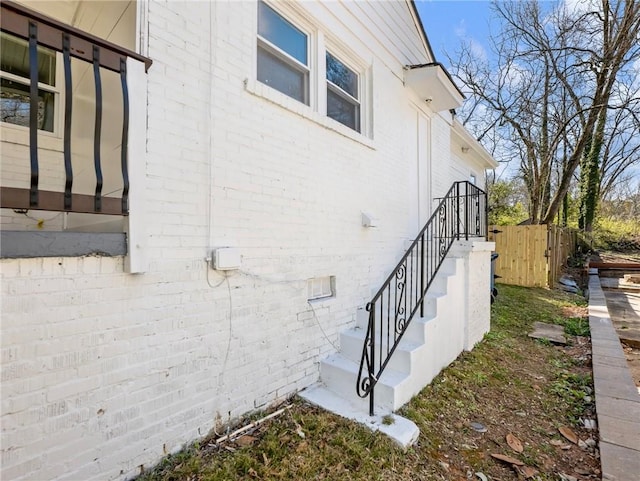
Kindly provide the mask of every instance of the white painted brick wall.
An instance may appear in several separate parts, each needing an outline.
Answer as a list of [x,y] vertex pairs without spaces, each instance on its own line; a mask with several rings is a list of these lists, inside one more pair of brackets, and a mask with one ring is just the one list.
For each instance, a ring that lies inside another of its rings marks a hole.
[[[354,324],[357,307],[363,306],[402,254],[405,241],[417,233],[412,197],[406,186],[415,181],[416,166],[405,143],[407,129],[415,128],[409,94],[402,85],[402,63],[364,51],[373,71],[373,140],[356,141],[319,121],[307,107],[298,107],[302,116],[246,90],[244,80],[254,75],[255,17],[254,2],[148,2],[148,55],[155,61],[148,74],[147,197],[148,273],[126,275],[122,258],[97,257],[1,260],[2,330],[2,478],[7,480],[58,479],[110,480],[130,477],[159,461],[160,457],[207,433],[217,423],[223,423],[296,392],[318,379],[318,361],[334,350],[340,330]],[[432,121],[433,195],[443,196],[451,182],[448,122],[436,114]],[[241,269],[223,275],[209,269],[204,259],[216,245],[239,247],[243,257]],[[307,278],[335,275],[337,297],[309,304],[306,299]],[[361,227],[361,211],[369,211],[379,219],[378,228]],[[324,5],[339,18],[349,18],[338,2]],[[363,39],[358,52],[378,39]],[[330,36],[333,24],[318,25]]]

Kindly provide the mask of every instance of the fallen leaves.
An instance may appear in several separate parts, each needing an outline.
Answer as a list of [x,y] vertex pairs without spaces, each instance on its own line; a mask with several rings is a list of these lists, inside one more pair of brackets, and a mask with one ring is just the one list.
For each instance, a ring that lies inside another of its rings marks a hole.
[[554,446],[559,447],[563,450],[568,450],[571,448],[571,444],[567,444],[563,441],[558,439],[555,439],[550,441],[550,444]]
[[[529,479],[534,477],[539,473],[536,469],[530,466],[525,465],[525,463],[513,457],[501,454],[492,453],[491,456],[496,459],[511,465],[511,466],[516,472],[524,477],[524,479]],[[507,436],[507,442],[511,448],[521,453],[524,449],[523,445],[516,437],[509,433]]]
[[236,440],[236,442],[239,446],[244,447],[252,446],[258,439],[258,438],[249,435],[245,435],[240,437]]
[[518,466],[516,469],[520,474],[524,476],[525,479],[529,479],[532,478],[538,474],[538,472],[535,468],[528,466]]
[[521,441],[511,433],[506,434],[506,441],[509,446],[513,450],[518,453],[522,453],[524,451],[524,447]]
[[558,430],[562,436],[563,436],[568,440],[574,444],[578,444],[579,439],[578,438],[578,437],[572,429],[566,426],[561,426]]
[[511,464],[515,466],[524,466],[523,462],[515,458],[506,455],[491,453],[491,456],[494,458],[509,464]]

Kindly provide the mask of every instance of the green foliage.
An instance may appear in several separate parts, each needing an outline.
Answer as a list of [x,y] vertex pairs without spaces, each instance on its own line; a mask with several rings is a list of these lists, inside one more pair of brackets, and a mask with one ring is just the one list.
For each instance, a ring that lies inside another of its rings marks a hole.
[[516,225],[529,217],[527,210],[524,205],[526,197],[526,191],[516,178],[509,180],[498,180],[488,186],[489,220],[489,224],[494,225]]
[[577,336],[582,336],[586,337],[590,335],[590,332],[588,319],[584,318],[570,318],[565,325],[565,332],[570,335]]
[[578,419],[593,401],[592,392],[592,378],[590,373],[580,374],[573,374],[569,373],[564,369],[559,369],[556,374],[556,378],[551,385],[551,391],[563,400],[569,408],[568,413],[569,417],[573,423],[577,423]]
[[597,219],[595,227],[590,240],[592,247],[596,249],[622,252],[629,251],[636,251],[640,249],[640,219],[619,219],[612,217],[601,217]]
[[587,318],[579,317],[574,317],[570,318],[558,318],[556,323],[563,326],[566,334],[572,336],[590,336],[589,322]]
[[600,154],[602,149],[603,143],[604,130],[606,121],[606,108],[599,115],[598,124],[594,128],[593,138],[588,142],[588,148],[585,150],[581,164],[580,177],[580,213],[578,221],[580,228],[588,232],[592,230],[598,205],[601,179],[600,176]]

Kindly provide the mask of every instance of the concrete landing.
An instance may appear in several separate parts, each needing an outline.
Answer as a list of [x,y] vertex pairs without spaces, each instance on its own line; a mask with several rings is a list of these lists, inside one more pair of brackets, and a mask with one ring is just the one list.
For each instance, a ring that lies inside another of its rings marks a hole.
[[637,481],[640,470],[640,397],[632,378],[617,334],[608,311],[606,299],[597,275],[590,272],[589,283],[589,319],[592,342],[592,358],[596,407],[600,437],[600,449],[603,480],[628,481]]
[[[345,418],[353,420],[365,426],[373,431],[379,431],[388,436],[401,447],[405,449],[415,443],[419,434],[419,429],[416,424],[405,418],[392,413],[384,413],[371,417],[360,408],[354,406],[319,383],[300,392],[299,396],[312,404],[339,415]],[[380,414],[379,408],[375,410]]]

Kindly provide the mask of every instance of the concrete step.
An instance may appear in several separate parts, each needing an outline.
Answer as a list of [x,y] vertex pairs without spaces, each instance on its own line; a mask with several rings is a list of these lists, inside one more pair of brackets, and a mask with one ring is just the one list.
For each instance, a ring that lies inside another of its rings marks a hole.
[[[343,331],[340,335],[340,352],[346,358],[354,362],[359,363],[362,355],[362,351],[365,341],[367,331],[357,328]],[[396,350],[386,368],[400,372],[409,373],[411,368],[413,354],[420,348],[421,344],[407,338],[406,333],[396,348]],[[386,332],[383,332],[382,344],[380,341],[379,333],[376,333],[375,348],[376,353],[387,352],[388,345],[386,337]],[[390,335],[390,344],[389,349],[393,344],[393,332]]]
[[[368,412],[369,402],[368,398],[360,398],[356,392],[356,386],[359,364],[346,358],[337,352],[321,361],[320,372],[320,380],[326,388],[342,397],[347,401],[365,412]],[[386,368],[375,388],[375,402],[376,408],[385,411],[394,411],[400,408],[414,394],[407,394],[412,388],[408,374]]]

